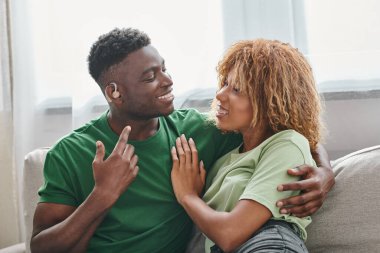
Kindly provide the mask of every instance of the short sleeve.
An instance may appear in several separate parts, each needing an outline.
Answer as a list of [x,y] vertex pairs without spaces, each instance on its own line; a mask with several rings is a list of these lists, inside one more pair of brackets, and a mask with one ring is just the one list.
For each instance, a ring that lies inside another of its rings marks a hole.
[[239,199],[249,199],[254,200],[267,207],[271,212],[274,218],[284,216],[279,213],[279,209],[275,204],[277,200],[300,194],[299,191],[285,191],[281,192],[277,191],[277,185],[287,183],[299,180],[299,177],[289,176],[287,173],[287,169],[295,167],[306,163],[303,153],[298,145],[289,140],[285,140],[271,144],[264,148],[261,154],[255,170],[243,193]]
[[74,193],[74,189],[69,176],[66,163],[62,161],[62,158],[60,157],[51,150],[48,153],[45,160],[43,172],[44,176],[44,184],[40,188],[38,192],[40,198],[39,202],[44,202],[61,204],[73,206],[77,206],[79,205]]

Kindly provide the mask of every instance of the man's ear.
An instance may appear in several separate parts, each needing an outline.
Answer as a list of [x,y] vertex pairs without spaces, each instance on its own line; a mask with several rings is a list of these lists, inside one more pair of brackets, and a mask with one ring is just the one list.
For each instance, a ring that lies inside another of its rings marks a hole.
[[112,88],[108,85],[107,85],[104,90],[104,94],[107,101],[107,102],[111,103],[113,102],[111,98],[112,90]]
[[121,97],[119,90],[118,92],[117,84],[113,82],[109,84],[105,87],[104,93],[106,98],[106,99],[109,103],[113,102],[113,99],[116,99]]

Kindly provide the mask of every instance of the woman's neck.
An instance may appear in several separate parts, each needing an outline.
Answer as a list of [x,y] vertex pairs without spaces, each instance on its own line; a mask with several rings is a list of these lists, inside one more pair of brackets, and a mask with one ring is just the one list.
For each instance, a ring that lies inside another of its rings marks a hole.
[[255,148],[261,144],[263,142],[274,134],[274,133],[269,127],[265,126],[266,127],[255,126],[254,128],[252,127],[247,129],[243,131],[241,131],[241,133],[243,137],[243,144],[240,150],[241,153],[246,152]]

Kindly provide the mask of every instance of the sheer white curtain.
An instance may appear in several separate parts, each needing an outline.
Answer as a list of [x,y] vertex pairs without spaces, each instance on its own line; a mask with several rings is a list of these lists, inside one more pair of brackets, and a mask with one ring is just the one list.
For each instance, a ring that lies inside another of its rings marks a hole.
[[17,215],[17,199],[16,182],[14,166],[13,124],[12,91],[12,79],[10,46],[9,25],[9,5],[7,0],[0,0],[0,85],[0,163],[1,167],[0,172],[0,222],[2,229],[6,228],[7,232],[0,237],[0,247],[11,245],[19,240],[19,231]]
[[22,168],[24,155],[37,147],[50,146],[61,137],[90,119],[95,117],[105,110],[106,103],[96,83],[91,79],[87,69],[87,55],[93,42],[102,34],[116,27],[135,27],[148,33],[154,45],[166,60],[166,65],[174,80],[174,94],[179,95],[188,90],[216,86],[215,67],[223,49],[223,39],[220,1],[216,0],[207,1],[199,0],[188,1],[166,0],[159,1],[111,0],[107,1],[101,0],[11,0],[14,79],[14,120],[15,142],[15,169],[18,173],[18,178],[22,178]]

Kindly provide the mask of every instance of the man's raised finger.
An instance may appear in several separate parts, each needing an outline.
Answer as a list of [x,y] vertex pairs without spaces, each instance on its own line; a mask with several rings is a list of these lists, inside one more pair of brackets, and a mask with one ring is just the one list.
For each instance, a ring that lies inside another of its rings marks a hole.
[[129,135],[131,131],[131,127],[130,126],[126,126],[123,130],[119,137],[119,139],[115,146],[114,151],[116,153],[120,155],[123,155],[128,141]]

